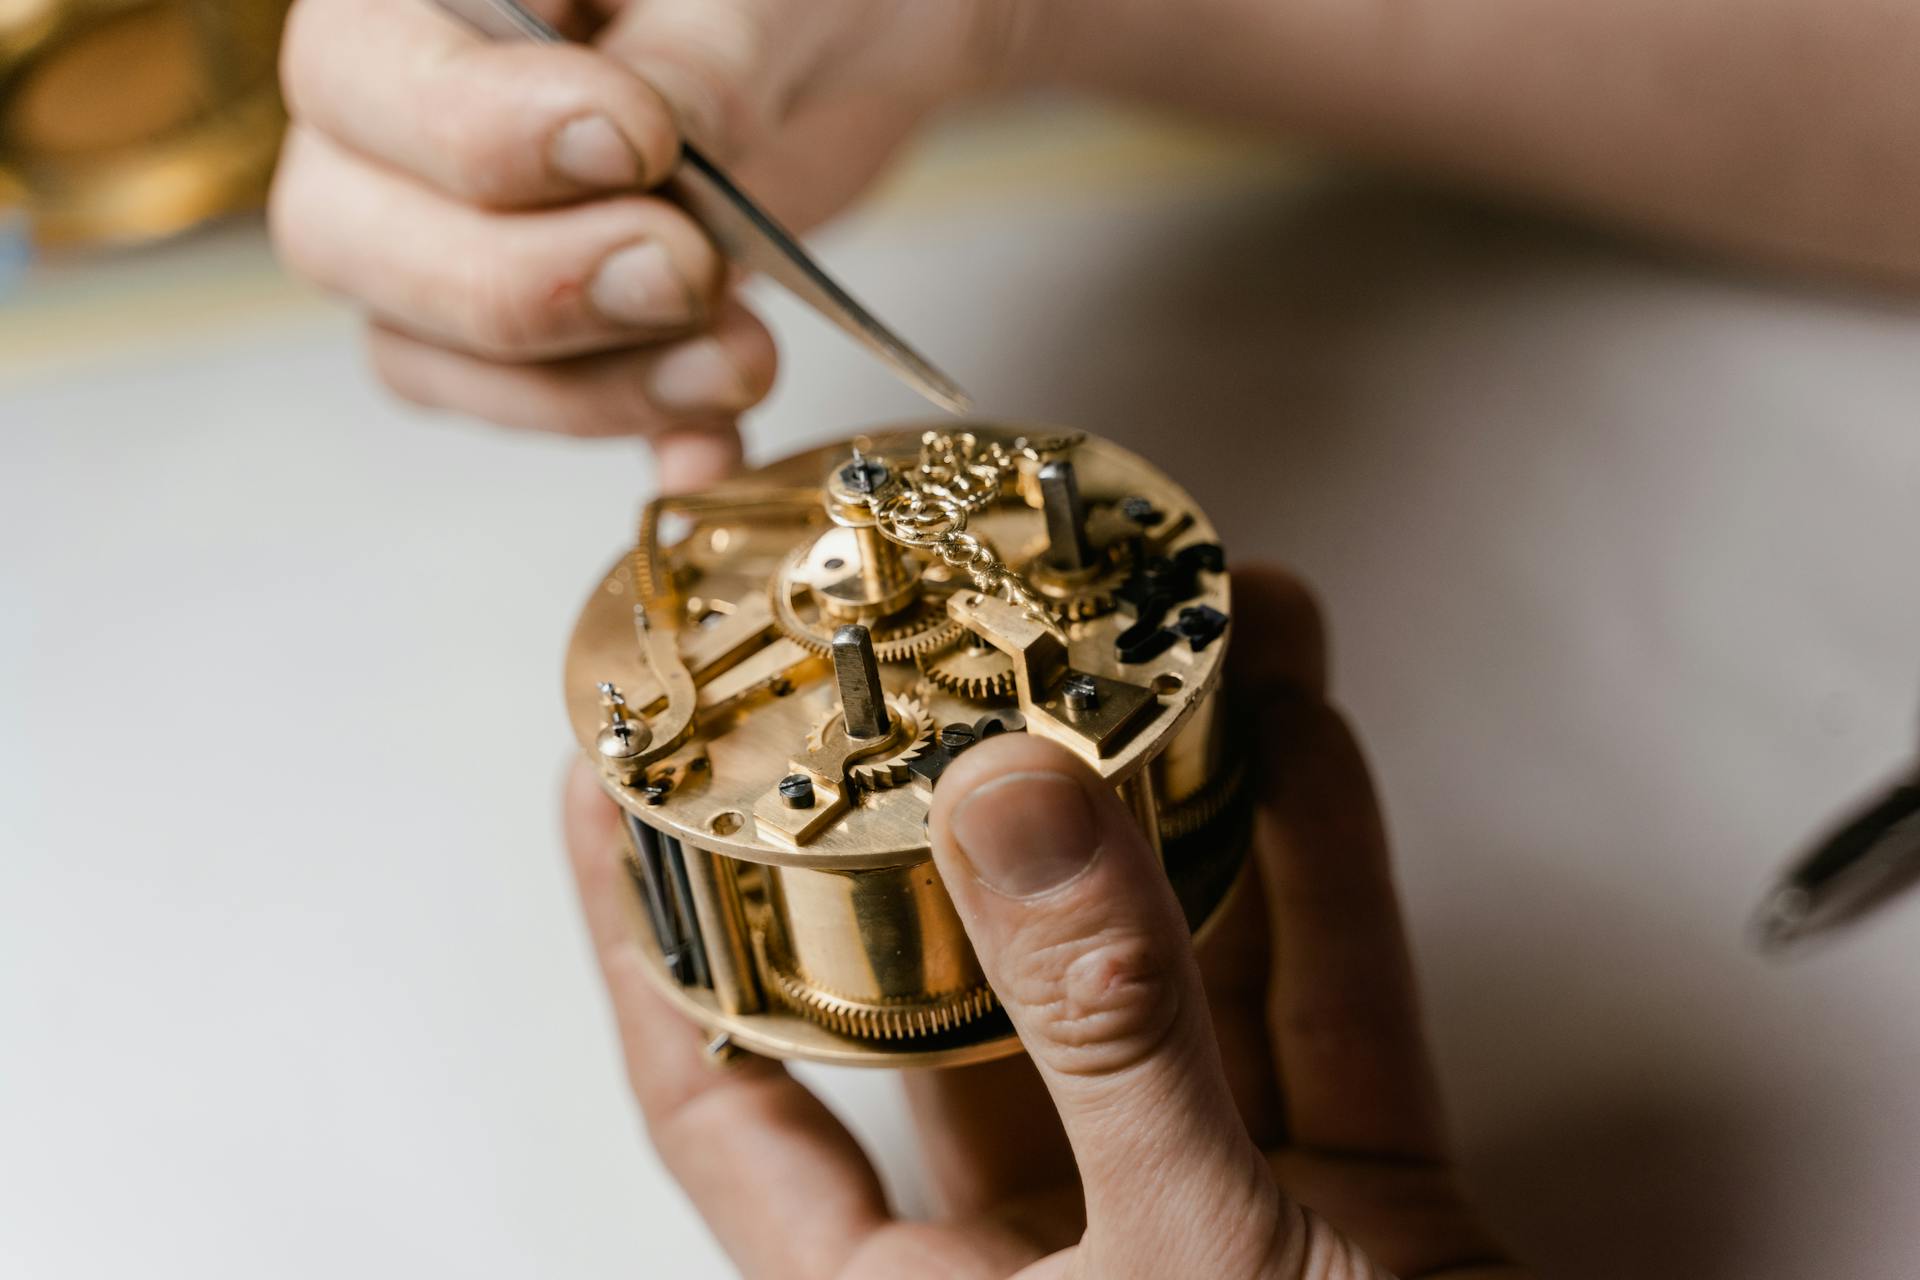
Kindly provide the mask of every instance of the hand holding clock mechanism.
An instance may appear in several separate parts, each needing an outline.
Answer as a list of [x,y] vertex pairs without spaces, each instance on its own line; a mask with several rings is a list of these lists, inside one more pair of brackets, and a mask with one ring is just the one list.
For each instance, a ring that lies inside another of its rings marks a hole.
[[1000,1056],[1018,1048],[934,868],[925,821],[931,796],[947,763],[988,736],[1037,732],[1066,745],[1117,789],[1157,847],[1191,925],[1198,929],[1219,905],[1244,859],[1247,821],[1228,718],[1218,690],[1229,614],[1229,582],[1213,529],[1186,494],[1141,458],[1091,436],[970,424],[891,433],[799,454],[696,495],[660,498],[644,510],[637,543],[586,603],[565,670],[568,707],[578,739],[625,813],[638,928],[651,934],[650,973],[683,1012],[712,1032],[714,1049],[882,1066],[951,1064]]

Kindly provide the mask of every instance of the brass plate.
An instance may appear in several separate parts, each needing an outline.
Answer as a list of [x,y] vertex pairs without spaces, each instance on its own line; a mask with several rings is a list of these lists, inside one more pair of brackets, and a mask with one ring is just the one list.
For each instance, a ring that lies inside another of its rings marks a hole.
[[[752,816],[756,804],[789,769],[788,762],[811,730],[835,706],[831,678],[823,665],[785,697],[763,701],[735,722],[697,735],[712,763],[703,780],[652,805],[628,789],[609,784],[609,795],[645,820],[687,841],[751,862],[853,869],[919,861],[930,852],[923,833],[928,797],[917,788],[901,788],[875,796],[803,851],[760,834]],[[1197,653],[1179,644],[1148,662],[1120,667],[1113,660],[1113,640],[1133,619],[1120,612],[1068,626],[1071,667],[1150,687],[1176,685],[1152,724],[1109,757],[1083,752],[1089,766],[1118,785],[1132,776],[1180,729],[1220,680],[1227,638]],[[604,576],[582,612],[569,647],[563,680],[569,717],[583,750],[590,750],[602,724],[597,683],[609,680],[624,689],[629,705],[642,708],[658,695],[636,654],[632,621],[633,590],[624,556]],[[704,599],[745,601],[761,591],[781,558],[821,529],[816,523],[794,520],[697,527],[691,541],[710,571],[688,590]],[[1168,551],[1218,536],[1187,494],[1139,456],[1105,441],[1090,438],[1075,451],[1082,492],[1090,503],[1143,495],[1161,509],[1195,513]],[[887,691],[917,696],[941,724],[975,721],[988,706],[938,689],[909,661],[881,665]],[[818,482],[847,451],[843,444],[809,451],[719,485],[712,494]],[[998,546],[1030,546],[1043,527],[1039,511],[1014,503],[991,510],[969,526]],[[1228,575],[1207,574],[1191,603],[1232,611]],[[873,453],[910,457],[921,432],[913,428],[874,434]],[[733,560],[709,552],[716,533],[727,546],[750,545],[757,554]]]

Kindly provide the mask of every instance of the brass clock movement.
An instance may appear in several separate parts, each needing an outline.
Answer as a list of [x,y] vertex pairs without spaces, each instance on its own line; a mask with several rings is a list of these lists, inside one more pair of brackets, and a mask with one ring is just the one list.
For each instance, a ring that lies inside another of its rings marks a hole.
[[1219,689],[1230,619],[1229,581],[1215,530],[1185,492],[1139,456],[1089,435],[981,424],[886,432],[799,454],[694,495],[663,497],[644,508],[636,546],[601,580],[577,623],[565,671],[567,707],[580,743],[625,815],[637,929],[645,931],[651,975],[682,1011],[711,1032],[713,1050],[883,1066],[951,1064],[997,1057],[1019,1048],[931,861],[926,813],[945,767],[996,733],[1038,733],[1065,745],[1114,786],[1162,854],[1168,876],[1195,929],[1216,910],[1244,860],[1248,825],[1231,725]]

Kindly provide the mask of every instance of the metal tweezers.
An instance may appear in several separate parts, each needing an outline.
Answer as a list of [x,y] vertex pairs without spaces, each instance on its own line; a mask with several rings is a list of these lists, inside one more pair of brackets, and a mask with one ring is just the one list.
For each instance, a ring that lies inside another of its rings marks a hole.
[[[691,143],[683,143],[679,167],[658,189],[682,206],[706,231],[726,257],[738,265],[770,277],[874,353],[908,385],[935,404],[959,415],[971,410],[972,400],[958,385],[882,323],[816,264],[794,237]],[[565,43],[565,37],[515,0],[435,0],[442,9],[490,38]]]

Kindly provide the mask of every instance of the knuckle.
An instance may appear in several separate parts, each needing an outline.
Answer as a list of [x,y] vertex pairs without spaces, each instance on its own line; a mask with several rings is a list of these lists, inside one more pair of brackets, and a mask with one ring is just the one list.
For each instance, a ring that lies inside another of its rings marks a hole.
[[642,103],[631,115],[632,141],[641,158],[645,185],[652,186],[664,181],[673,171],[681,151],[681,139],[671,111],[650,87],[641,86],[640,91],[644,96]]
[[599,202],[609,223],[627,227],[630,233],[653,239],[666,250],[675,272],[710,317],[726,291],[728,264],[703,229],[683,208],[654,195],[629,195],[608,198]]
[[647,382],[636,362],[627,362],[628,366],[612,379],[601,395],[594,398],[595,434],[643,435],[653,433],[661,424],[661,414],[650,395]]
[[778,352],[771,336],[763,327],[756,323],[741,326],[738,330],[727,334],[725,341],[732,362],[742,378],[753,401],[757,402],[771,391],[778,373]]
[[312,108],[314,96],[325,91],[326,79],[317,73],[315,65],[320,38],[311,30],[317,20],[314,16],[321,0],[296,0],[286,17],[279,57],[279,75],[288,112],[295,119],[304,118]]
[[464,271],[463,302],[459,312],[465,339],[476,354],[505,363],[526,357],[550,338],[555,330],[553,298],[567,291],[559,282],[544,288],[526,264],[509,255],[469,262]]
[[549,401],[549,419],[542,425],[561,435],[579,438],[602,438],[612,436],[645,434],[652,429],[656,413],[637,378],[617,376],[601,380],[592,387],[573,385],[559,388]]
[[474,112],[434,109],[424,112],[420,124],[429,154],[437,157],[438,181],[452,195],[476,204],[491,206],[509,203],[520,175],[505,140]]
[[1137,928],[1110,928],[1088,938],[1042,948],[1023,955],[1009,982],[1011,1002],[1025,1012],[1023,1030],[1054,1069],[1073,1075],[1111,1075],[1154,1056],[1168,1039],[1179,1010],[1178,967],[1163,941]]
[[326,266],[318,251],[314,214],[315,202],[306,198],[307,168],[305,153],[295,138],[285,151],[270,188],[266,211],[269,236],[281,264],[294,276],[324,286],[330,283]]
[[756,400],[770,393],[777,379],[779,367],[778,349],[770,333],[763,328],[756,327],[747,348],[747,358],[742,361],[743,371]]
[[663,1081],[639,1072],[631,1072],[630,1083],[645,1108],[645,1123],[651,1141],[669,1167],[683,1167],[684,1161],[710,1143],[715,1129],[728,1123],[732,1100],[725,1089],[688,1087],[682,1082],[671,1080]]

